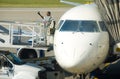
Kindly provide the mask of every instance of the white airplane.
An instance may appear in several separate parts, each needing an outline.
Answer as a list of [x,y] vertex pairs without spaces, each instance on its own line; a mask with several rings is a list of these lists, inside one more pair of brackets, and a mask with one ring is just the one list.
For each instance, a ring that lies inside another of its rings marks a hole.
[[109,37],[108,33],[105,29],[104,23],[102,20],[96,5],[94,4],[84,4],[86,5],[81,5],[73,8],[68,11],[61,17],[59,22],[58,27],[55,32],[54,39],[54,47],[55,57],[60,66],[64,69],[70,72],[78,74],[85,74],[90,72],[99,67],[105,61],[107,54],[108,56],[109,44]]

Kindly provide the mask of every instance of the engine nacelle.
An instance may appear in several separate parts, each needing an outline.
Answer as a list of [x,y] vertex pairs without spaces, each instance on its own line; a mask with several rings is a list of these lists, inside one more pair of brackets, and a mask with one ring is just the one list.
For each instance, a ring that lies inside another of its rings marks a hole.
[[20,48],[19,50],[18,48],[17,56],[21,59],[26,59],[37,58],[45,56],[44,55],[45,50],[38,50],[31,48]]
[[118,43],[114,45],[114,54],[116,55],[120,55],[120,43]]

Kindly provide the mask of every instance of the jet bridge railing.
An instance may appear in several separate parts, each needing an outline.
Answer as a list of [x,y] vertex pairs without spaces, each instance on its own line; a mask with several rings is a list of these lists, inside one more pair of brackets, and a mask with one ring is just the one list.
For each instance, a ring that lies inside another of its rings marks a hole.
[[[42,23],[12,23],[0,22],[0,35],[1,39],[5,40],[4,44],[9,45],[7,44],[15,46],[16,45],[31,46],[33,47],[39,44],[39,47],[41,43],[41,45],[45,45],[45,31],[44,24]],[[2,38],[3,35],[5,38]]]

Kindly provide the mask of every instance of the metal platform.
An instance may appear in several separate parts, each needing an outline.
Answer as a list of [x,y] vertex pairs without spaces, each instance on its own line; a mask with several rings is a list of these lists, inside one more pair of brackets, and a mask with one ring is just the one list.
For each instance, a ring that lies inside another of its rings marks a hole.
[[42,49],[46,49],[53,43],[49,43],[49,38],[47,37],[52,37],[52,41],[53,40],[53,36],[48,34],[47,36],[46,32],[48,32],[44,26],[45,25],[41,22],[28,22],[24,23],[18,22],[12,22],[0,21],[0,47],[4,47],[19,48],[24,47],[29,48]]

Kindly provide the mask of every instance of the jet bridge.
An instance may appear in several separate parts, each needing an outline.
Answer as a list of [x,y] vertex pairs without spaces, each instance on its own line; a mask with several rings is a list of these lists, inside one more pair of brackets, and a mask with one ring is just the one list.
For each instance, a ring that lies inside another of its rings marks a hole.
[[120,0],[95,0],[95,1],[98,6],[103,19],[107,26],[108,31],[111,37],[110,36],[111,40],[111,44],[115,44],[119,42],[120,42],[120,15],[119,17],[120,13]]
[[47,42],[48,37],[50,37],[50,35],[48,34],[46,34],[46,32],[49,33],[44,27],[44,24],[41,22],[33,22],[27,23],[29,22],[24,23],[18,22],[11,22],[1,21],[0,24],[0,47],[11,47],[15,48],[28,47],[37,48],[39,49],[41,47],[46,47],[50,45],[51,44],[53,44],[49,42],[49,39]]
[[109,33],[110,39],[110,48],[111,46],[110,51],[112,51],[112,53],[117,54],[119,54],[120,56],[120,0],[95,0],[95,2],[98,6],[99,10],[106,25],[106,27]]

